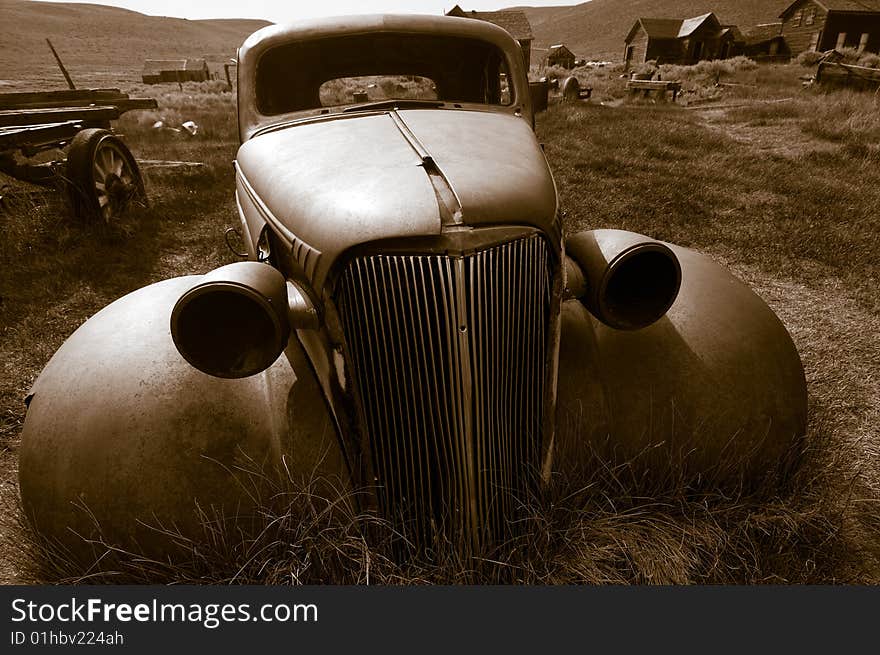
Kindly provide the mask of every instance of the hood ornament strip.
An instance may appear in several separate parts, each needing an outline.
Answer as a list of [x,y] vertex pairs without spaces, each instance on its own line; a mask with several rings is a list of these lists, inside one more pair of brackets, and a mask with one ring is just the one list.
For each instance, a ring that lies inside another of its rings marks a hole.
[[421,166],[425,169],[436,195],[443,229],[465,228],[462,203],[450,181],[424,146],[418,139],[397,111],[391,110],[389,115],[403,136],[421,160]]

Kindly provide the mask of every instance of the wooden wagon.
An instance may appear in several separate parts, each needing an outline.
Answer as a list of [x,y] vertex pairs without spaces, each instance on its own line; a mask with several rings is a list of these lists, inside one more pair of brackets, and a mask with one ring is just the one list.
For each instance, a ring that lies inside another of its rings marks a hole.
[[[65,188],[75,214],[83,218],[97,218],[109,222],[120,214],[134,201],[145,200],[144,183],[136,160],[121,139],[111,131],[111,122],[129,110],[157,108],[156,100],[148,98],[133,98],[117,89],[72,90],[0,94],[0,171],[16,179],[44,186],[61,186]],[[66,150],[66,160],[38,164],[33,160],[39,154],[54,149]]]
[[832,86],[844,86],[859,90],[875,90],[880,89],[880,69],[842,63],[834,57],[826,56],[819,64],[816,76],[816,83]]
[[645,80],[637,79],[632,79],[627,82],[626,87],[632,97],[642,93],[646,99],[653,93],[660,99],[665,100],[667,92],[671,92],[672,96],[672,101],[675,102],[679,93],[681,92],[681,82],[677,81]]

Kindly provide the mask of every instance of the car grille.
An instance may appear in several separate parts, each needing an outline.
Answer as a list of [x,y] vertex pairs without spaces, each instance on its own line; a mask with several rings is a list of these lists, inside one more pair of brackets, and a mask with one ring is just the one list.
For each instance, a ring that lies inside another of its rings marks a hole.
[[411,541],[431,542],[440,539],[473,546],[487,543],[506,531],[520,499],[528,495],[538,477],[547,370],[546,359],[552,275],[549,251],[544,239],[536,234],[470,254],[460,255],[373,255],[356,258],[347,265],[337,287],[336,298],[364,416],[380,511]]

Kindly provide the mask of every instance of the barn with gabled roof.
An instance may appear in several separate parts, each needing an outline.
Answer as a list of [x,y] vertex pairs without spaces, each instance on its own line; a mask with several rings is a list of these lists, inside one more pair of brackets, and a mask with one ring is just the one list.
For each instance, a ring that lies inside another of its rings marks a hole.
[[492,23],[503,28],[517,40],[522,50],[527,71],[530,65],[531,45],[534,38],[530,23],[525,13],[520,10],[476,11],[465,11],[458,5],[456,5],[445,14],[456,17],[477,19]]
[[552,45],[548,48],[547,63],[548,66],[559,66],[567,69],[571,69],[575,67],[576,58],[573,52],[563,44]]
[[639,18],[626,36],[624,56],[627,65],[642,63],[651,60],[666,63],[688,64],[707,59],[722,59],[741,54],[745,43],[745,38],[737,27],[732,25],[723,25],[713,13],[685,19],[657,18]]

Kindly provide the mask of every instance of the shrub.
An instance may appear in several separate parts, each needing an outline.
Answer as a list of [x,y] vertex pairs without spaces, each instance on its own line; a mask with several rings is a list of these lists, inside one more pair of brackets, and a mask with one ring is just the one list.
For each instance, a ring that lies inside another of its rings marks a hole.
[[649,74],[653,76],[659,71],[661,67],[658,67],[657,60],[649,60],[633,68],[632,68],[631,72],[635,74],[641,75],[645,75]]
[[837,50],[842,56],[841,62],[845,64],[858,64],[860,57],[861,59],[862,54],[857,48],[846,47],[848,48],[842,48]]
[[822,52],[806,51],[800,54],[796,59],[797,63],[805,67],[812,67],[817,65],[824,55]]
[[735,72],[756,70],[758,66],[757,62],[743,55],[740,55],[726,60],[724,60],[733,66]]
[[572,71],[582,87],[592,87],[592,99],[598,102],[609,101],[624,97],[626,93],[626,83],[628,76],[624,74],[622,65],[598,68],[586,67]]
[[660,66],[660,71],[663,78],[669,80],[675,79],[679,80],[705,84],[706,83],[718,84],[722,78],[732,76],[739,72],[756,70],[758,66],[753,60],[743,56],[723,60],[700,61],[696,64],[687,66],[672,65],[668,64]]
[[561,66],[555,65],[553,66],[547,66],[542,69],[540,73],[540,77],[546,77],[549,79],[564,79],[572,75],[571,71]]
[[693,66],[694,76],[698,78],[706,78],[711,80],[718,85],[722,77],[734,74],[736,70],[733,64],[726,60],[713,60],[711,61],[702,61]]
[[[841,55],[839,61],[844,64],[857,65],[874,68],[880,68],[880,55],[874,53],[861,51],[855,48],[843,48],[836,51]],[[796,61],[803,66],[809,67],[817,65],[826,53],[808,51],[802,53],[798,56]]]
[[863,53],[858,61],[858,65],[864,66],[872,68],[880,68],[880,55],[872,53]]

